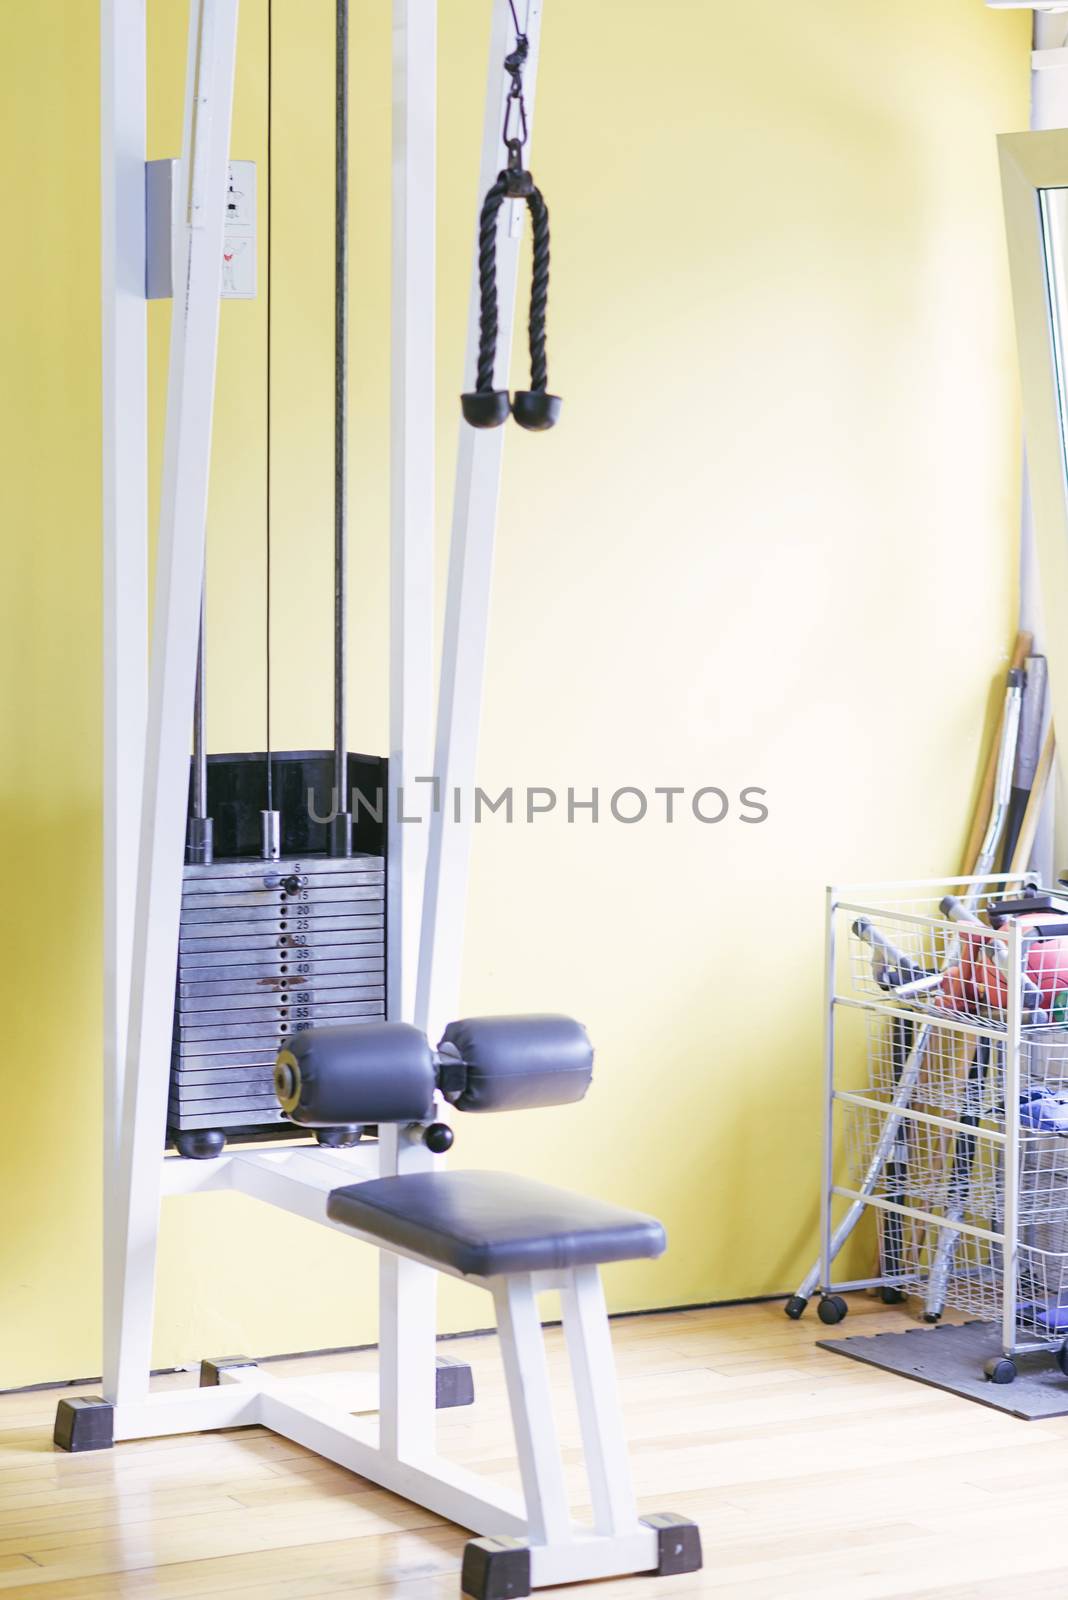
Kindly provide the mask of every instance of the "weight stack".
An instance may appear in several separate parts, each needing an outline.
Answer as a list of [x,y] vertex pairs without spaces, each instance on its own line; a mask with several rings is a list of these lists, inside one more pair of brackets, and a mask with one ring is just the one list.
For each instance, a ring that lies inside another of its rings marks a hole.
[[[325,854],[325,829],[312,820],[307,791],[326,771],[327,753],[297,752],[275,756],[277,786],[291,791],[289,812],[283,814],[282,859],[268,862],[245,852],[258,824],[257,757],[208,757],[208,794],[217,814],[216,839],[243,853],[218,855],[211,864],[186,864],[184,869],[168,1112],[168,1138],[216,1130],[231,1138],[292,1136],[273,1091],[273,1068],[279,1048],[296,1033],[317,1025],[383,1020],[385,1015],[385,881],[384,828],[364,827],[359,842],[373,846],[345,859]],[[385,762],[355,756],[371,779],[384,782]]]

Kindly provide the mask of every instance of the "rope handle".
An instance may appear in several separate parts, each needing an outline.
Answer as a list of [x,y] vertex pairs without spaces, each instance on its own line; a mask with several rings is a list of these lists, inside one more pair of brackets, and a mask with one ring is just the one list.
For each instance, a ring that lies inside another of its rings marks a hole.
[[[534,432],[554,427],[561,410],[560,398],[548,393],[546,334],[550,264],[550,230],[548,206],[530,174],[517,163],[516,152],[510,151],[510,166],[500,173],[486,194],[480,214],[479,235],[480,333],[475,392],[462,395],[463,414],[471,426],[482,428],[501,426],[511,411],[519,425]],[[529,390],[517,390],[513,400],[506,390],[495,390],[494,380],[499,332],[497,281],[497,239],[499,211],[507,199],[525,199],[532,220],[533,262],[528,328],[531,373]]]

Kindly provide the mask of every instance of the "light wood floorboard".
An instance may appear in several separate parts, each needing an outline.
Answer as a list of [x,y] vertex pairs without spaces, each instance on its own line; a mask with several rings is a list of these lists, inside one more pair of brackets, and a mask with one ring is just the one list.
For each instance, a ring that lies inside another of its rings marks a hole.
[[[813,1315],[791,1325],[778,1304],[629,1318],[612,1324],[631,1456],[642,1512],[673,1509],[701,1522],[706,1570],[683,1578],[615,1580],[567,1592],[600,1600],[708,1595],[764,1600],[1066,1600],[1068,1589],[1068,1418],[1030,1424],[818,1350],[814,1341],[826,1332]],[[69,1457],[52,1449],[50,1435],[57,1393],[0,1396],[0,1600],[291,1600],[350,1595],[356,1600],[456,1600],[464,1532],[259,1428],[124,1444],[111,1451]],[[496,1338],[480,1336],[445,1347],[472,1362],[477,1404],[440,1415],[441,1450],[503,1482],[518,1484]],[[587,1502],[561,1333],[550,1329],[547,1339],[568,1477],[576,1510]],[[906,1312],[854,1295],[848,1330],[870,1332],[911,1325]],[[374,1365],[370,1354],[278,1363],[279,1375]]]

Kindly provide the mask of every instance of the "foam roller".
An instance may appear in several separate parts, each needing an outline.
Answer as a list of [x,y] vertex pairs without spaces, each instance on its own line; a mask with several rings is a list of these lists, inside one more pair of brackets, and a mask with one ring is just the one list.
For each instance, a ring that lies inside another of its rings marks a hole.
[[506,1111],[572,1103],[583,1099],[592,1078],[593,1050],[583,1025],[563,1015],[530,1015],[475,1017],[449,1023],[439,1045],[439,1086],[448,1101],[464,1112]]
[[282,1108],[293,1122],[306,1127],[419,1122],[432,1119],[435,1087],[435,1062],[425,1036],[413,1026],[402,1023],[369,1023],[307,1030],[295,1036],[277,1058],[274,1077],[275,1091]]

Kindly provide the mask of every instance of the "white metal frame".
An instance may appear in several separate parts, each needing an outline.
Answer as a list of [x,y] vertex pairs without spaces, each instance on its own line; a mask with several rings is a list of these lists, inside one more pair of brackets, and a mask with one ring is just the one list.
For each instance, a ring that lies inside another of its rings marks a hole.
[[1068,703],[1068,652],[1064,650],[1065,598],[1068,594],[1068,456],[1043,246],[1041,204],[1043,191],[1068,189],[1068,129],[1004,135],[998,139],[1022,392],[1030,502],[1043,605],[1050,686],[1055,719]]
[[[184,206],[175,237],[173,317],[150,674],[146,676],[145,0],[102,0],[106,1000],[105,1399],[113,1405],[115,1440],[260,1423],[479,1533],[516,1536],[529,1545],[534,1586],[656,1568],[659,1534],[638,1519],[626,1458],[598,1269],[480,1280],[495,1300],[524,1492],[509,1494],[435,1454],[434,1266],[405,1252],[381,1251],[380,1372],[282,1381],[253,1367],[224,1369],[217,1388],[151,1393],[149,1379],[160,1197],[230,1189],[361,1239],[326,1216],[327,1196],[341,1184],[426,1167],[432,1160],[421,1141],[402,1128],[383,1129],[380,1143],[345,1151],[295,1145],[231,1150],[208,1162],[162,1156],[181,889],[187,768],[202,584],[218,330],[224,203],[237,41],[238,0],[190,0],[183,145],[177,175]],[[391,448],[391,787],[411,797],[431,758],[434,516],[434,229],[436,0],[393,0],[393,350]],[[445,786],[473,784],[504,434],[461,429],[434,771]],[[470,837],[440,807],[425,826],[394,825],[389,843],[389,1016],[439,1025],[456,1005]],[[577,1528],[570,1518],[537,1305],[541,1290],[559,1290],[589,1474],[594,1525]],[[500,164],[509,9],[497,3],[491,33],[479,193]],[[502,344],[511,344],[522,208],[502,208],[499,262]],[[525,79],[531,110],[543,0],[521,0],[531,50]],[[473,371],[478,332],[476,250],[466,362]]]

